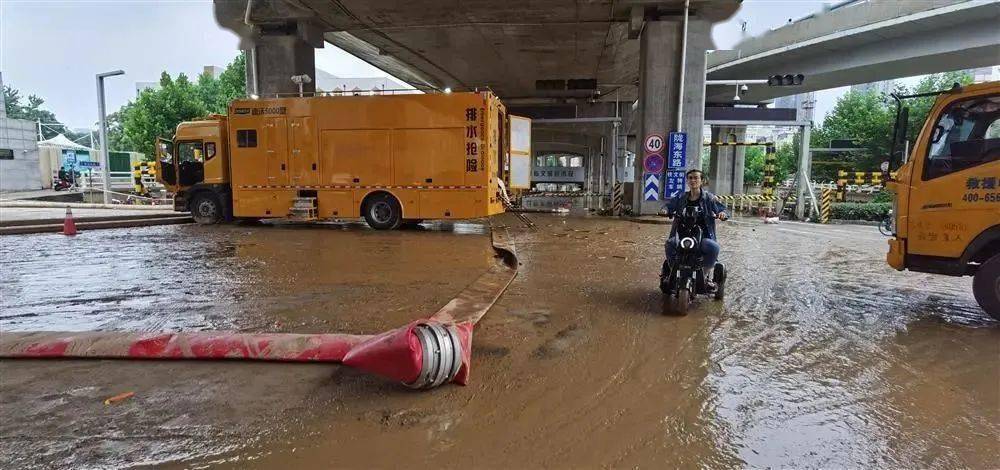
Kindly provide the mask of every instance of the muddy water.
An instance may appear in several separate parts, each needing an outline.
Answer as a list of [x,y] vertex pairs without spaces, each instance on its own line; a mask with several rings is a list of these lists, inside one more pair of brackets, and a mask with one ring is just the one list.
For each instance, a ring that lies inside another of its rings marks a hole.
[[427,226],[418,231],[378,232],[359,226],[294,227],[185,226],[95,231],[73,238],[59,235],[11,236],[0,239],[0,269],[5,281],[0,286],[0,326],[5,330],[179,330],[231,329],[261,331],[339,331],[366,334],[413,319],[413,311],[438,306],[488,267],[491,254],[487,227],[481,224]]
[[[655,278],[661,260],[664,227],[618,221],[531,215],[536,228],[513,231],[523,266],[512,286],[475,330],[471,385],[418,394],[338,367],[255,364],[76,362],[0,362],[0,431],[5,452],[21,462],[76,464],[162,463],[180,467],[211,465],[227,467],[488,467],[861,467],[994,468],[1000,455],[1000,327],[979,310],[971,296],[969,280],[896,272],[884,265],[885,239],[872,227],[765,226],[751,220],[723,224],[721,235],[731,275],[725,302],[702,300],[687,317],[663,316]],[[104,407],[90,397],[127,389],[137,390],[137,398],[115,408]],[[263,311],[279,310],[269,299],[279,293],[263,280],[252,289]],[[335,326],[363,327],[363,306],[336,316]],[[223,323],[233,311],[249,325],[259,320],[250,303],[221,312]],[[272,264],[296,251],[285,242],[265,250]],[[417,233],[375,241],[367,256]],[[422,280],[450,278],[449,269],[427,270]],[[387,273],[381,281],[396,286],[408,284]],[[309,309],[312,302],[304,299],[295,309]],[[178,266],[198,265],[191,258]]]

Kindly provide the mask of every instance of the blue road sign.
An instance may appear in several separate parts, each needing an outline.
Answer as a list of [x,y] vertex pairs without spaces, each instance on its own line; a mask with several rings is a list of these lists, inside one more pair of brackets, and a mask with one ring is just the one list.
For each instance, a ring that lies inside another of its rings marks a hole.
[[670,170],[666,172],[666,181],[664,193],[664,198],[668,199],[673,197],[685,190],[685,174],[684,170]]
[[669,148],[667,153],[668,157],[668,168],[673,169],[680,169],[686,167],[686,158],[687,136],[685,132],[671,132],[669,135],[668,144]]

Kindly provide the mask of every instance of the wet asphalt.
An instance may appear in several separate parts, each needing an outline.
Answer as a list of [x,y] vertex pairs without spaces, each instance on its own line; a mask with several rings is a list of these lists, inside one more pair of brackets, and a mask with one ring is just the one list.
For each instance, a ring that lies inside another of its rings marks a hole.
[[[475,330],[471,384],[420,393],[332,365],[103,361],[0,361],[0,467],[72,467],[158,464],[170,467],[384,467],[410,465],[417,467],[848,467],[995,468],[1000,450],[1000,327],[980,310],[971,296],[971,280],[894,271],[884,263],[886,241],[873,226],[764,225],[752,218],[722,224],[720,234],[730,275],[725,301],[700,300],[688,316],[665,316],[656,282],[666,227],[618,220],[531,214],[532,227],[506,216],[521,262],[518,277]],[[358,224],[318,227],[176,226],[94,231],[73,239],[52,234],[0,238],[0,330],[212,330],[372,333],[431,314],[491,265],[488,226],[474,223],[431,224],[418,231],[373,232]],[[100,401],[125,390],[136,397],[111,407]]]

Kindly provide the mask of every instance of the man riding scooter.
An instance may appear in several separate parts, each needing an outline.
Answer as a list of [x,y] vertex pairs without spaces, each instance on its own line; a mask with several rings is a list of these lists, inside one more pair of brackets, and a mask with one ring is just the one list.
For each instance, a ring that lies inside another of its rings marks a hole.
[[[728,219],[725,206],[721,203],[715,195],[702,188],[705,183],[702,170],[693,169],[686,172],[686,181],[690,190],[679,194],[671,199],[660,212],[668,216],[682,213],[686,207],[697,207],[701,216],[699,222],[702,230],[703,236],[699,249],[702,255],[702,265],[704,282],[707,292],[714,292],[717,287],[713,279],[713,273],[721,248],[716,238],[715,219],[724,220]],[[661,273],[661,283],[669,276],[671,263],[676,263],[679,244],[677,233],[677,223],[676,218],[665,245],[666,256]]]

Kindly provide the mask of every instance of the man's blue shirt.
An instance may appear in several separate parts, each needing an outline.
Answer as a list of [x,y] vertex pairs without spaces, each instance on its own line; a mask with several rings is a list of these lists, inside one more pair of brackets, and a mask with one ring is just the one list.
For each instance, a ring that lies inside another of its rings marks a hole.
[[[725,212],[726,208],[713,193],[703,189],[701,192],[700,205],[705,231],[704,237],[717,241],[716,234],[715,215],[722,212]],[[669,213],[676,215],[682,213],[687,203],[689,192],[683,192],[672,198],[665,206]],[[676,224],[672,224],[671,232],[668,238],[672,238],[676,232]]]

